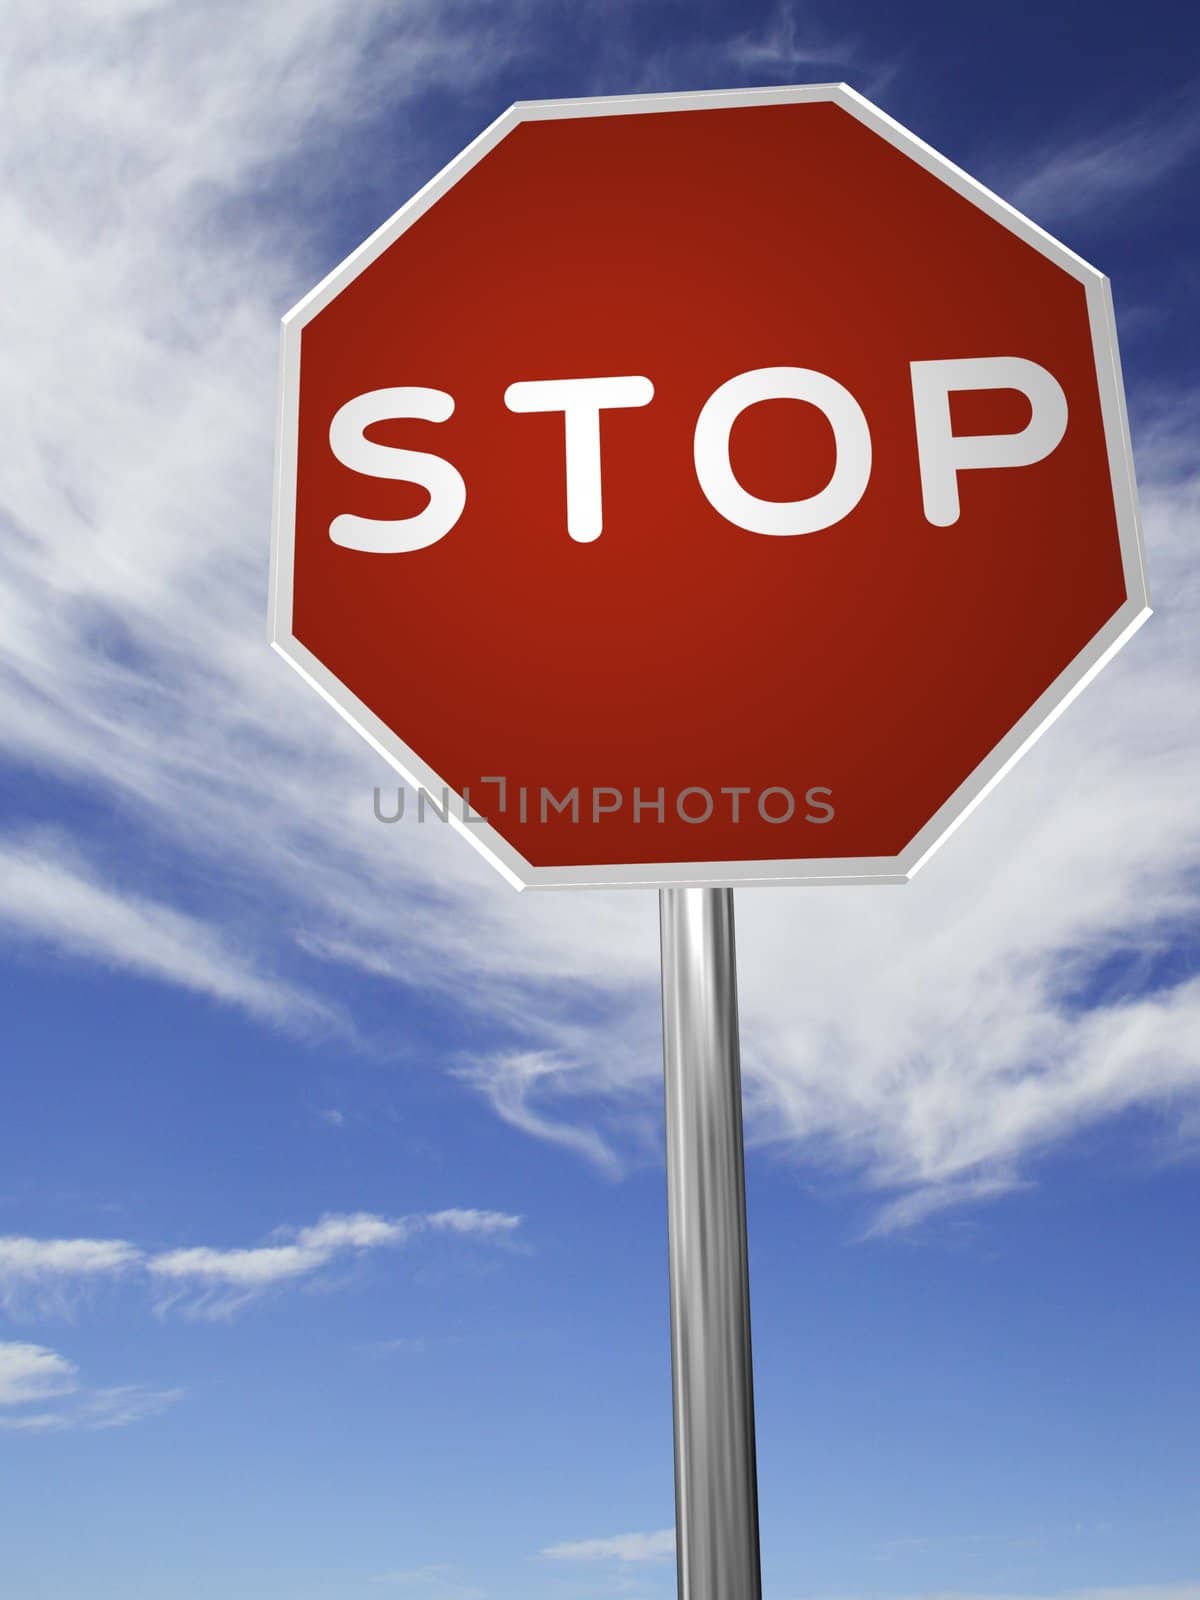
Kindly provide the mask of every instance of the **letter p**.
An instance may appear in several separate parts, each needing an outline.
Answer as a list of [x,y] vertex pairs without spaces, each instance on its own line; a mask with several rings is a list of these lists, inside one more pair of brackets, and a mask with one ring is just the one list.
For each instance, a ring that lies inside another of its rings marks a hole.
[[[957,475],[964,470],[1026,466],[1044,459],[1057,447],[1066,429],[1068,410],[1064,391],[1050,372],[1036,363],[1019,357],[991,357],[911,362],[910,369],[925,520],[937,527],[952,526],[960,517]],[[952,429],[949,398],[951,391],[1013,389],[1026,396],[1031,406],[1031,419],[1021,431],[1011,434],[954,436]]]

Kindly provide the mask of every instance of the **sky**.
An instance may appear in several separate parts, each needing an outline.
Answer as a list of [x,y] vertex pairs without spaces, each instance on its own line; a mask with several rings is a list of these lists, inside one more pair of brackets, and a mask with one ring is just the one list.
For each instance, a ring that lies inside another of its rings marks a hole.
[[171,4],[148,0],[10,1],[4,27],[0,335],[0,954],[6,1018],[0,1070],[0,1592],[6,1600],[667,1600],[675,1585],[656,903],[648,891],[516,895],[450,828],[379,826],[371,792],[394,775],[265,644],[279,317],[514,99],[845,80],[1112,277],[1156,615],[927,867],[903,889],[742,889],[737,896],[764,1592],[769,1600],[1200,1599],[1200,1258],[1200,832],[1197,295],[1200,27],[1191,8],[757,3]]

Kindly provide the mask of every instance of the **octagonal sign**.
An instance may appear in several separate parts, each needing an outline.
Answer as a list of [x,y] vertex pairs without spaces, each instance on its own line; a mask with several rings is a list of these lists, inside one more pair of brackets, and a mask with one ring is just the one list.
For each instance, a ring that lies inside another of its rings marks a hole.
[[1148,614],[1127,430],[1107,279],[848,88],[836,86],[523,104],[509,110],[286,317],[272,584],[272,639],[277,648],[516,885],[900,881],[912,874]]

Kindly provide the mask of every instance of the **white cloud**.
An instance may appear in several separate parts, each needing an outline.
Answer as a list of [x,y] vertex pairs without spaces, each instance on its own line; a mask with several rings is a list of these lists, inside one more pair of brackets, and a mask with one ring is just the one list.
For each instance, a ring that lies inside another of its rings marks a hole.
[[540,1085],[548,1083],[560,1088],[569,1083],[569,1074],[575,1063],[568,1057],[545,1051],[521,1051],[500,1054],[457,1070],[458,1077],[482,1090],[501,1119],[523,1132],[577,1151],[602,1170],[614,1175],[620,1172],[619,1159],[609,1145],[593,1128],[552,1118],[534,1109],[531,1102]]
[[252,960],[234,950],[211,926],[166,905],[104,883],[77,856],[65,837],[41,830],[34,835],[0,842],[0,926],[69,954],[88,957],[147,976],[166,980],[273,1020],[297,1020],[331,1016],[330,1008],[288,985],[261,976]]
[[862,53],[857,41],[831,36],[796,4],[779,3],[757,28],[736,36],[725,47],[724,52],[733,66],[744,71],[794,79],[798,70],[832,62],[853,60]]
[[310,1276],[329,1264],[336,1256],[404,1242],[413,1230],[407,1219],[393,1221],[362,1213],[324,1216],[316,1225],[296,1230],[280,1230],[281,1234],[295,1233],[290,1242],[225,1250],[200,1246],[169,1251],[149,1258],[145,1266],[153,1279],[183,1287],[160,1302],[163,1307],[174,1306],[186,1291],[185,1308],[196,1316],[221,1317],[230,1315],[260,1293],[285,1282]]
[[165,1310],[180,1303],[189,1314],[210,1318],[230,1316],[260,1294],[278,1285],[315,1275],[338,1259],[364,1254],[377,1248],[401,1246],[422,1230],[491,1236],[517,1228],[521,1218],[496,1212],[467,1209],[452,1209],[426,1215],[386,1218],[368,1213],[328,1214],[310,1227],[276,1230],[278,1242],[252,1248],[222,1249],[200,1246],[164,1252],[147,1259],[146,1268],[152,1279],[168,1289],[159,1307]]
[[18,1236],[0,1236],[0,1303],[10,1315],[18,1315],[31,1306],[43,1311],[68,1311],[79,1291],[102,1279],[122,1276],[140,1261],[142,1253],[126,1241],[99,1239],[40,1239]]
[[[9,757],[111,812],[113,823],[86,862],[46,834],[16,833],[4,850],[21,892],[0,890],[0,916],[22,933],[211,993],[265,1016],[296,1015],[302,983],[272,976],[282,964],[318,974],[339,962],[452,996],[507,1036],[492,1058],[453,1063],[513,1127],[614,1171],[647,1155],[661,1101],[655,907],[649,894],[514,896],[448,828],[382,827],[371,818],[371,787],[389,774],[263,643],[277,317],[332,261],[303,228],[365,165],[357,138],[386,95],[394,118],[461,71],[488,107],[488,73],[514,50],[503,8],[411,6],[385,39],[372,28],[395,7],[363,5],[351,23],[310,0],[261,12],[135,5],[87,8],[70,29],[27,7],[5,42],[15,77],[5,105],[3,232],[15,269],[0,303],[0,401],[12,425],[0,463],[0,721]],[[1104,1118],[1138,1107],[1183,1127],[1200,1101],[1200,1003],[1185,957],[1198,903],[1200,751],[1195,737],[1200,599],[1193,536],[1200,496],[1188,428],[1195,400],[1179,396],[1179,418],[1138,438],[1152,589],[1161,611],[912,885],[896,890],[747,890],[738,903],[748,1136],[795,1159],[835,1165],[879,1190],[886,1227],[1026,1181],[1039,1152]],[[296,1236],[247,1251],[195,1255],[174,1281],[234,1290],[305,1275],[306,1247]],[[372,192],[402,199],[429,173],[429,153],[412,134],[370,144]],[[1099,206],[1105,161],[1081,148],[1068,179],[1045,171],[1019,199],[1038,215],[1070,193]],[[1166,182],[1189,138],[1184,122],[1149,160]],[[147,862],[166,859],[173,880],[146,882]],[[44,139],[45,105],[56,106],[56,139]]]
[[1173,106],[1158,104],[1136,116],[1065,142],[1061,137],[1003,192],[1009,201],[1036,220],[1057,222],[1097,214],[1104,217],[1112,206],[1167,180],[1200,150],[1200,117],[1195,108],[1194,89],[1185,100]]
[[837,32],[823,24],[812,5],[794,0],[780,0],[750,26],[728,31],[742,19],[738,14],[706,16],[694,7],[689,26],[652,45],[636,27],[637,5],[603,7],[604,27],[597,34],[589,53],[589,77],[574,90],[584,95],[730,88],[738,83],[761,84],[840,80],[847,76],[867,93],[876,93],[894,76],[895,66],[873,55],[870,41],[858,32],[848,31],[839,15]]
[[388,1219],[371,1213],[327,1214],[310,1226],[277,1228],[271,1242],[256,1247],[224,1249],[201,1245],[151,1253],[125,1241],[0,1236],[0,1303],[13,1314],[33,1303],[41,1313],[69,1311],[79,1291],[95,1280],[138,1274],[160,1290],[159,1309],[180,1305],[195,1316],[228,1316],[263,1292],[295,1280],[310,1278],[337,1260],[362,1255],[377,1248],[401,1246],[421,1232],[460,1237],[505,1238],[521,1225],[517,1215],[475,1208],[448,1208],[435,1212]]
[[139,1258],[140,1252],[124,1240],[66,1239],[41,1240],[17,1236],[0,1236],[0,1278],[9,1277],[15,1279],[63,1274],[88,1275],[121,1271]]
[[880,1236],[910,1228],[941,1211],[962,1205],[992,1199],[1029,1185],[1013,1174],[999,1171],[984,1177],[930,1183],[911,1190],[878,1207],[871,1224],[866,1231],[868,1236]]
[[446,1231],[460,1235],[479,1234],[485,1236],[511,1233],[519,1224],[521,1219],[515,1215],[475,1209],[451,1208],[430,1214],[423,1219],[426,1226],[436,1231]]
[[44,1432],[80,1429],[91,1431],[125,1426],[163,1411],[180,1397],[180,1390],[156,1390],[143,1384],[104,1388],[83,1388],[76,1365],[50,1349],[34,1344],[0,1341],[0,1432]]
[[77,1367],[60,1356],[44,1347],[28,1343],[0,1342],[0,1407],[40,1400],[70,1392],[77,1386]]
[[675,1554],[675,1533],[673,1527],[650,1533],[629,1533],[600,1538],[561,1543],[543,1549],[540,1553],[542,1557],[555,1560],[580,1561],[615,1560],[626,1563],[639,1563],[659,1561]]
[[191,1247],[165,1253],[147,1262],[148,1272],[157,1277],[219,1284],[244,1288],[260,1288],[309,1273],[325,1263],[333,1252],[309,1252],[296,1245],[222,1250],[209,1247]]
[[179,1388],[160,1390],[145,1385],[126,1385],[105,1389],[94,1389],[74,1396],[51,1411],[26,1411],[9,1415],[0,1413],[0,1431],[27,1432],[101,1431],[128,1426],[160,1414],[178,1401],[184,1392]]

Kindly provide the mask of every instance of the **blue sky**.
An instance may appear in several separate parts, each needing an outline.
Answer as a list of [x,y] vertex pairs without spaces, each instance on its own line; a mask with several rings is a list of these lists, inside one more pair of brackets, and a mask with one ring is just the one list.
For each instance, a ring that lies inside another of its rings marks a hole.
[[666,1600],[674,1586],[656,909],[650,893],[515,896],[451,830],[376,824],[370,794],[388,771],[266,647],[264,622],[279,315],[513,99],[845,79],[1113,277],[1156,616],[913,884],[900,891],[745,891],[738,894],[764,1582],[770,1600],[980,1597],[1200,1600],[1200,1282],[1197,644],[1197,24],[1189,7],[608,4],[205,5],[76,0],[69,16],[18,3],[7,25],[0,362],[7,444],[0,458],[0,942],[7,1017],[0,1084],[0,1593],[15,1600],[364,1600],[393,1593],[409,1600]]

